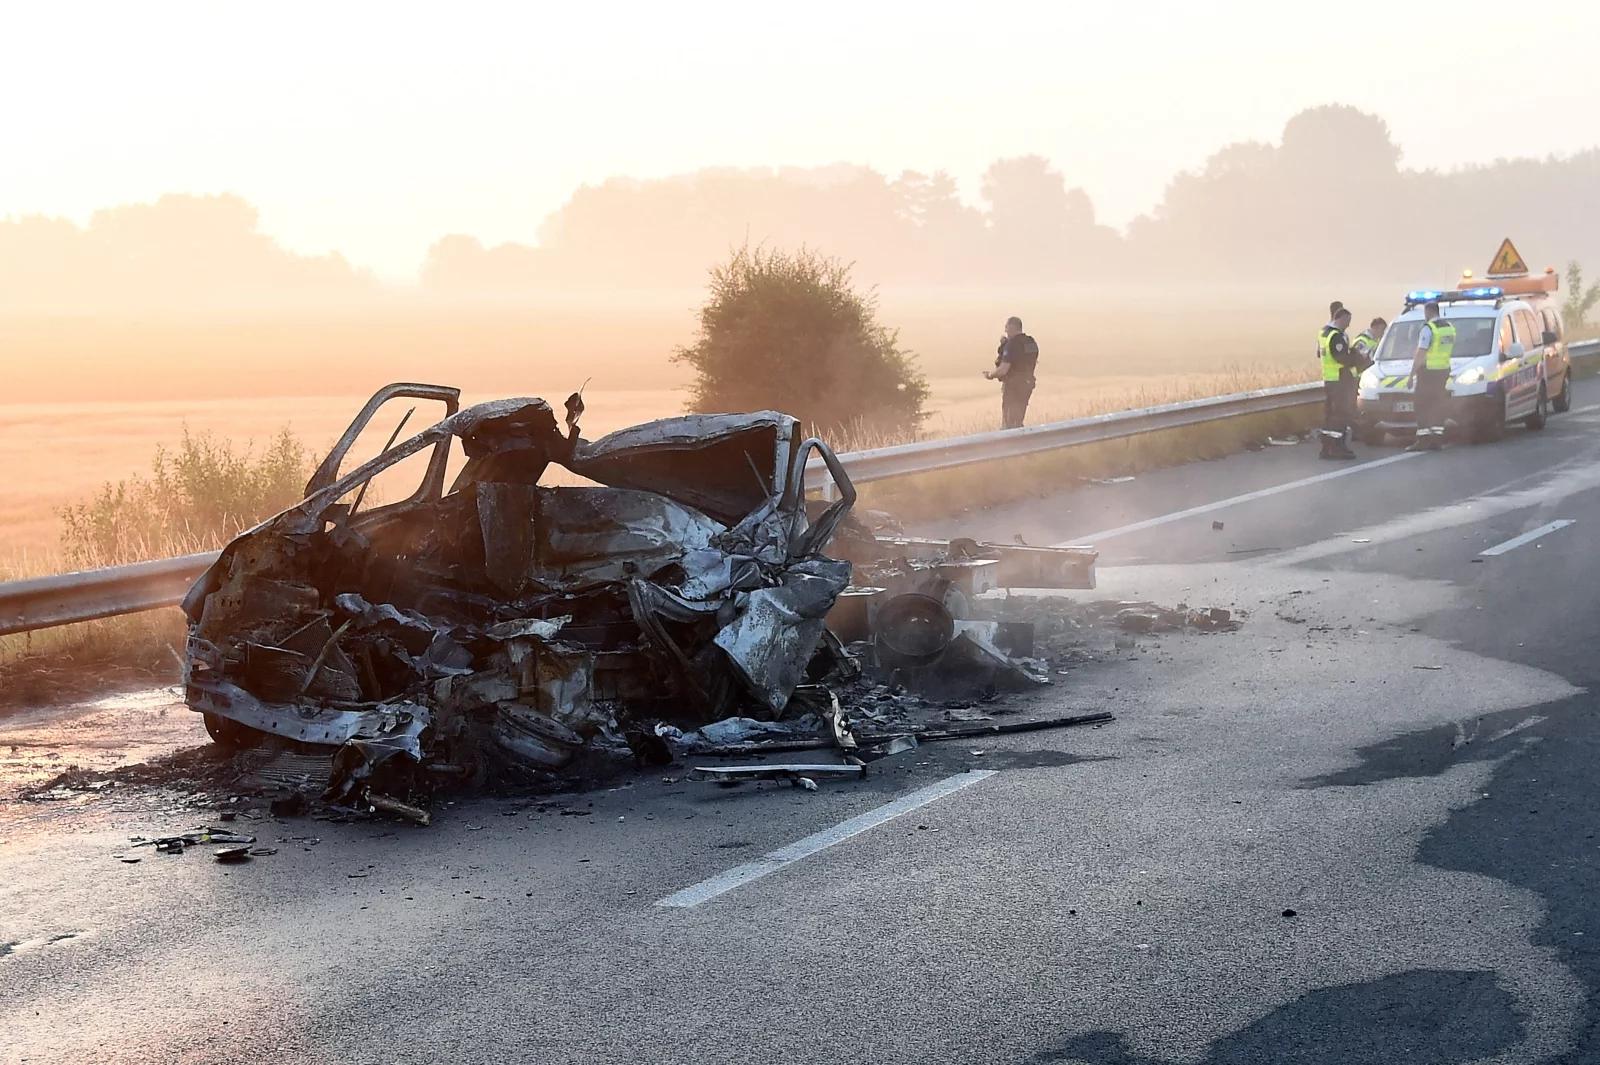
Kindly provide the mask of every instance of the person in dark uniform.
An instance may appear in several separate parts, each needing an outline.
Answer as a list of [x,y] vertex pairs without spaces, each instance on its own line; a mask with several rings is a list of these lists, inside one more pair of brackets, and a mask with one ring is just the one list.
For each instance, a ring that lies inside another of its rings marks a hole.
[[1345,332],[1351,318],[1350,311],[1341,306],[1319,334],[1318,343],[1324,394],[1324,423],[1320,432],[1322,439],[1321,459],[1352,459],[1356,457],[1345,440],[1348,428],[1355,420],[1351,402],[1355,395],[1355,383],[1359,358],[1351,352]]
[[1410,451],[1439,450],[1444,446],[1445,423],[1448,404],[1448,384],[1456,332],[1454,325],[1441,317],[1439,303],[1429,301],[1424,308],[1425,324],[1419,334],[1413,365],[1415,408],[1417,427],[1416,440],[1406,449]]
[[1024,332],[1020,318],[1015,316],[1006,319],[1004,335],[998,347],[994,370],[984,372],[985,378],[1002,381],[1002,428],[1009,429],[1022,427],[1027,407],[1036,382],[1035,373],[1039,350],[1036,341]]

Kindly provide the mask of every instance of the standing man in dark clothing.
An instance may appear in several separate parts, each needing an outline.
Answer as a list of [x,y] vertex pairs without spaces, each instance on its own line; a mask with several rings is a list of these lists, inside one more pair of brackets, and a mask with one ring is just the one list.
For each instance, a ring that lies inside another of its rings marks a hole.
[[1445,423],[1448,404],[1448,384],[1456,332],[1454,325],[1440,317],[1440,308],[1437,302],[1428,302],[1424,309],[1425,323],[1419,334],[1413,365],[1414,396],[1417,427],[1416,440],[1406,449],[1410,451],[1439,450],[1444,446]]
[[1006,429],[1022,427],[1028,403],[1035,386],[1035,370],[1039,352],[1037,342],[1023,331],[1021,319],[1014,316],[1007,319],[1004,334],[998,347],[994,370],[985,372],[984,377],[1002,382],[1002,428]]
[[1355,419],[1350,402],[1355,396],[1355,374],[1360,358],[1351,352],[1345,332],[1352,316],[1347,308],[1339,307],[1329,324],[1325,325],[1319,335],[1318,343],[1324,392],[1324,423],[1321,431],[1322,443],[1320,459],[1352,459],[1356,457],[1345,441],[1347,429]]

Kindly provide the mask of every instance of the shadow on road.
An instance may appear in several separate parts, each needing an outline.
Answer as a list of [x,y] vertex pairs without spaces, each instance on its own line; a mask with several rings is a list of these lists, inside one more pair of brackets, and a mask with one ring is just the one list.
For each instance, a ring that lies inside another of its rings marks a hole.
[[[1523,1031],[1511,998],[1488,972],[1416,970],[1365,983],[1323,989],[1307,994],[1236,1033],[1217,1041],[1203,1062],[1208,1065],[1455,1065],[1494,1055],[1518,1043]],[[1131,1053],[1123,1035],[1097,1031],[1033,1056],[1031,1065],[1082,1060],[1100,1065],[1163,1065],[1158,1060]]]
[[[1587,990],[1584,1019],[1572,1033],[1573,1047],[1550,1065],[1582,1065],[1600,1060],[1596,1005],[1600,998],[1600,911],[1591,902],[1600,890],[1600,847],[1595,812],[1600,809],[1600,698],[1584,694],[1554,702],[1405,734],[1359,749],[1355,766],[1303,782],[1305,788],[1364,786],[1399,778],[1436,776],[1465,761],[1497,761],[1483,798],[1456,811],[1422,839],[1417,860],[1434,867],[1482,874],[1539,894],[1547,917],[1532,941],[1551,948]],[[1313,991],[1212,1046],[1205,1065],[1376,1065],[1468,1062],[1504,1051],[1521,1040],[1523,1028],[1512,999],[1489,971],[1410,971],[1376,981]],[[1158,1065],[1158,1061],[1131,1052],[1123,1034],[1095,1031],[1033,1056],[1032,1063],[1083,1061],[1101,1065]]]

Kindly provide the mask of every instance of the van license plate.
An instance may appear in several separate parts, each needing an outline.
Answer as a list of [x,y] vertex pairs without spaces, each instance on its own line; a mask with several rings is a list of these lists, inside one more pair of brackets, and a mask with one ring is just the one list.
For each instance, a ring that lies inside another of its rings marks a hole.
[[1396,401],[1394,404],[1394,411],[1397,413],[1410,413],[1414,412],[1414,401]]

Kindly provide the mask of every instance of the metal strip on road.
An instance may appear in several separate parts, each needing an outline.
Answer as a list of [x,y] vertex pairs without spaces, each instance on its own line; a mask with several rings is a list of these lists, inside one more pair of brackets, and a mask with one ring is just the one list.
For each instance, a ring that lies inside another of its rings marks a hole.
[[1421,457],[1420,452],[1402,452],[1398,454],[1356,465],[1343,467],[1305,478],[1175,512],[1107,530],[1087,534],[1050,546],[1063,547],[1090,543],[1098,545],[1101,541],[1260,499],[1267,498],[1280,493],[1404,461]]
[[820,852],[900,816],[995,775],[997,770],[971,770],[944,779],[767,854],[755,861],[734,868],[656,901],[655,906],[670,908],[692,908],[743,885],[762,878],[788,865]]
[[1576,519],[1558,519],[1489,548],[1480,553],[1480,558],[1500,555],[1532,542],[1549,533],[1574,524]]

